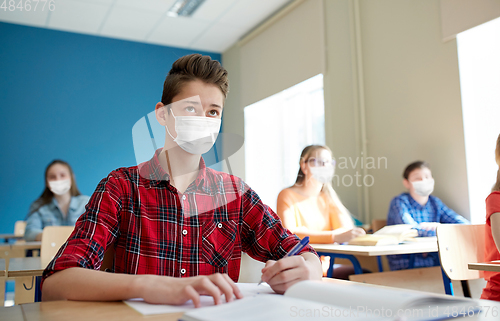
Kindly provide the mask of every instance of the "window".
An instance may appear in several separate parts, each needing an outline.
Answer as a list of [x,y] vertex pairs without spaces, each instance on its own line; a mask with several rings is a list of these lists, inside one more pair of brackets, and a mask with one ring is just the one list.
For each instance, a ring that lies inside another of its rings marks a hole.
[[277,195],[284,188],[294,184],[299,167],[299,159],[302,149],[306,146],[312,144],[325,144],[324,106],[323,85],[323,75],[319,74],[299,84],[244,108],[245,128],[245,155],[246,181],[252,189],[256,191],[265,204],[269,205],[275,212]]
[[500,18],[499,18],[461,33],[457,37],[464,128],[468,183],[470,203],[471,219],[472,223],[485,223],[485,200],[496,180],[496,175],[498,167],[495,162],[495,144],[500,131]]

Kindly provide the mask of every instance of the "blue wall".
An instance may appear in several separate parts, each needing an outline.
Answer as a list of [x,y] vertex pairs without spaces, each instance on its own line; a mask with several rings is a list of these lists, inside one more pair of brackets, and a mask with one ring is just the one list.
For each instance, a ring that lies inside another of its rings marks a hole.
[[[47,164],[55,158],[64,159],[72,165],[81,193],[91,195],[100,180],[113,170],[119,167],[136,165],[132,139],[132,127],[142,117],[147,115],[161,98],[164,79],[172,64],[176,59],[193,51],[51,30],[4,23],[0,23],[0,67],[1,149],[0,166],[2,170],[0,188],[0,233],[13,233],[14,221],[24,219],[30,205],[41,193],[44,187],[44,171]],[[220,54],[200,52],[220,61]]]

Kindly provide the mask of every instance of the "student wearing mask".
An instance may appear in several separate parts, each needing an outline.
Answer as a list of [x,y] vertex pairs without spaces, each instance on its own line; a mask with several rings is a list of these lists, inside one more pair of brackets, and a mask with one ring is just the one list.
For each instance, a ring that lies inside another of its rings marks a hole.
[[24,237],[26,241],[40,241],[43,228],[47,226],[74,226],[78,218],[85,210],[89,197],[81,194],[77,186],[73,172],[69,164],[61,160],[55,160],[47,166],[45,173],[45,188],[41,195],[31,206],[28,214],[26,218],[26,225]]
[[327,146],[317,145],[311,145],[304,148],[301,154],[299,171],[294,185],[281,191],[277,200],[277,213],[283,222],[284,226],[301,238],[309,236],[311,243],[344,243],[357,236],[365,234],[364,230],[360,228],[355,228],[351,215],[341,202],[333,188],[331,183],[334,173],[334,164],[331,151]]
[[[241,179],[206,167],[201,155],[212,147],[219,131],[225,98],[228,91],[227,71],[216,61],[207,56],[193,54],[177,59],[165,80],[162,99],[155,106],[156,119],[165,129],[165,146],[156,151],[151,160],[132,167],[116,169],[100,182],[90,200],[85,212],[78,221],[74,232],[44,272],[41,297],[45,300],[57,300],[61,299],[103,301],[143,298],[148,303],[181,304],[191,299],[196,307],[200,306],[200,295],[212,296],[216,305],[221,303],[223,293],[227,302],[243,296],[235,284],[238,279],[242,251],[267,264],[262,271],[262,280],[267,283],[277,292],[282,293],[292,285],[302,280],[321,279],[321,265],[315,252],[309,245],[294,257],[284,257],[299,241],[298,237],[283,227],[279,219]],[[114,248],[114,273],[99,272],[105,251]]]
[[[301,154],[299,171],[294,185],[281,191],[277,200],[277,213],[283,222],[284,226],[301,238],[309,236],[311,243],[344,243],[366,232],[361,228],[356,228],[349,212],[341,202],[333,188],[331,183],[334,173],[334,162],[331,151],[327,146],[319,145],[311,145],[304,148]],[[347,279],[348,275],[355,273],[352,266],[335,265],[333,273],[334,278]]]
[[[430,195],[434,189],[434,180],[428,163],[421,161],[417,161],[408,165],[404,171],[403,176],[403,185],[408,191],[397,196],[391,201],[387,219],[387,225],[404,224],[411,224],[413,228],[418,230],[418,236],[423,237],[436,235],[436,229],[438,225],[442,223],[469,224],[467,220],[450,209],[437,197]],[[414,256],[414,267],[427,267],[440,265],[438,253],[424,253],[422,254],[392,255],[387,256],[391,270],[407,269],[409,267],[410,255]]]
[[[486,214],[485,237],[485,261],[489,261],[500,260],[500,135],[499,135],[497,139],[495,155],[497,164],[499,168],[497,172],[497,179],[490,195],[486,199]],[[485,271],[484,273],[484,277],[487,282],[487,284],[482,293],[481,299],[500,301],[500,273]]]

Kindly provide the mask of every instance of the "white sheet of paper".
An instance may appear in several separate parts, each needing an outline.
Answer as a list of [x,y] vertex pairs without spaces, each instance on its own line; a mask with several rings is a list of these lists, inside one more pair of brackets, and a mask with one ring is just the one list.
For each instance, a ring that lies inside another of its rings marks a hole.
[[[192,300],[187,301],[184,305],[159,305],[146,303],[143,299],[130,299],[123,302],[143,315],[148,315],[183,312],[190,310],[195,308]],[[276,294],[270,287],[270,286],[264,283],[258,286],[257,283],[236,283],[244,297],[251,297],[264,294]],[[212,296],[201,296],[200,299],[201,307],[213,306],[214,302]],[[222,302],[225,302],[224,297]]]

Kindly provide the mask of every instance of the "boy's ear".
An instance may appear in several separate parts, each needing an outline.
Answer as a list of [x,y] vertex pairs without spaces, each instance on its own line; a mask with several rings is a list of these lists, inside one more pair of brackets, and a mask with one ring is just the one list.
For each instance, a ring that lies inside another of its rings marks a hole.
[[403,179],[403,184],[406,189],[410,190],[411,188],[411,184],[407,179]]
[[155,115],[157,120],[162,126],[166,126],[166,119],[167,107],[166,107],[162,104],[164,103],[158,102],[155,107]]

